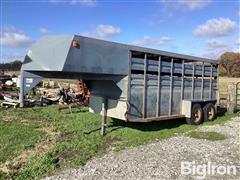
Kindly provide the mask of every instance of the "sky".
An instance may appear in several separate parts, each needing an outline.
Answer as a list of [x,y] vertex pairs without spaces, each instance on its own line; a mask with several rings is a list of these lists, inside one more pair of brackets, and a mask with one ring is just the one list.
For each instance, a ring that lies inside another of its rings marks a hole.
[[0,0],[1,29],[0,40],[1,50],[0,63],[16,60],[23,60],[26,53],[37,40],[46,35],[52,35],[75,34],[128,44],[146,47],[172,52],[197,56],[216,59],[225,51],[229,51],[240,52],[240,0],[229,0],[197,0],[193,1],[187,0],[159,0],[143,1],[137,0],[132,1],[122,0],[71,0],[67,1],[61,0]]

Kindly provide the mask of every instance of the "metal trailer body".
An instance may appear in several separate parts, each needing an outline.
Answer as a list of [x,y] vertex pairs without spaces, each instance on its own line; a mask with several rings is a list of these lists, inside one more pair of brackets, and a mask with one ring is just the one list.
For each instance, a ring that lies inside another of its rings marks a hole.
[[85,80],[89,86],[91,94],[90,101],[90,111],[111,117],[134,122],[146,122],[150,121],[171,119],[191,116],[191,108],[194,103],[207,104],[209,101],[216,105],[217,99],[218,61],[214,60],[173,53],[157,50],[105,41],[76,35],[65,35],[63,36],[46,36],[33,45],[26,55],[21,71],[21,83],[20,100],[22,107],[24,104],[24,96],[44,78],[81,79]]

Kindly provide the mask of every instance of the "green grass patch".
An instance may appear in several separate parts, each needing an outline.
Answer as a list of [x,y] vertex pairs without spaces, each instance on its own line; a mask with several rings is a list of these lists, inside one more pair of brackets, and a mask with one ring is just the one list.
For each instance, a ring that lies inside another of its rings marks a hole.
[[213,141],[223,140],[226,139],[225,135],[224,135],[220,133],[215,132],[211,132],[195,131],[191,131],[193,132],[189,132],[188,135],[190,137],[198,139],[203,139]]
[[[26,164],[17,171],[12,178],[17,179],[38,179],[57,170],[68,167],[74,167],[85,164],[90,159],[93,157],[100,156],[104,154],[110,146],[118,150],[131,146],[135,146],[152,142],[161,139],[169,138],[178,134],[189,132],[197,128],[198,127],[186,124],[184,120],[175,120],[146,123],[127,123],[120,120],[109,118],[107,120],[108,124],[107,135],[103,137],[100,135],[101,119],[100,115],[90,113],[86,108],[81,112],[78,110],[74,110],[73,114],[69,114],[67,110],[59,113],[57,104],[45,107],[20,108],[0,111],[1,132],[1,143],[5,146],[9,144],[12,140],[11,147],[17,154],[25,149],[23,148],[31,148],[32,145],[38,141],[41,136],[41,132],[39,132],[39,128],[46,128],[50,127],[56,134],[60,134],[55,143],[45,152],[36,156],[30,157]],[[235,116],[235,114],[225,114],[225,116],[219,117],[215,121],[205,123],[200,126],[208,125],[212,125],[225,122]],[[2,153],[5,157],[4,161],[15,156],[7,149]]]
[[0,163],[4,163],[6,160],[10,160],[18,155],[24,150],[33,147],[39,139],[43,136],[42,132],[31,127],[23,124],[19,123],[6,122],[0,121]]
[[221,125],[232,119],[234,117],[240,116],[240,114],[238,113],[230,113],[228,112],[224,113],[222,111],[214,121],[208,121],[201,124],[201,126],[214,125],[218,124]]

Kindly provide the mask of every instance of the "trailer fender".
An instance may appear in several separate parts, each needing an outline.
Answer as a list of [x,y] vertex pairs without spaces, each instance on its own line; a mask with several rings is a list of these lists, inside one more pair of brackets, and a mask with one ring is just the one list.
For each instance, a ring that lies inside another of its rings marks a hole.
[[192,105],[192,101],[190,100],[182,100],[181,113],[183,116],[184,114],[186,118],[191,118],[191,113]]

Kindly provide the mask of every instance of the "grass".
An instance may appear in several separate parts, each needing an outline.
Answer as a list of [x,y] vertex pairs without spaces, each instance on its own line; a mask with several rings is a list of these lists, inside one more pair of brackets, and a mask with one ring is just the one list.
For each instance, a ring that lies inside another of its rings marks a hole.
[[[148,143],[161,139],[169,138],[177,134],[188,133],[190,137],[212,140],[224,138],[219,134],[193,131],[198,127],[185,124],[185,120],[176,120],[146,123],[126,123],[116,119],[108,118],[108,124],[107,135],[103,137],[100,136],[101,116],[95,114],[89,113],[87,109],[81,111],[75,111],[70,115],[67,110],[61,113],[57,111],[57,104],[46,107],[18,108],[19,109],[0,110],[0,179],[12,178],[15,179],[38,179],[67,167],[75,167],[84,164],[93,157],[100,156],[107,152],[109,147],[116,150]],[[30,150],[34,152],[28,156],[26,160],[16,166],[7,166],[9,172],[1,171],[1,166],[7,163],[14,164],[17,158]],[[213,121],[206,122],[199,126],[222,124],[236,115],[227,113]],[[227,83],[231,81],[236,82],[240,79],[234,78],[228,78],[220,77],[220,92],[226,91]]]
[[17,123],[8,122],[0,121],[0,163],[2,163],[6,161],[6,160],[10,160],[17,156],[22,151],[29,148],[33,147],[35,143],[39,140],[40,140],[44,133],[32,127],[17,122]]
[[222,133],[212,132],[206,132],[196,131],[192,131],[188,133],[188,136],[194,138],[199,139],[203,139],[213,141],[223,140],[226,139],[225,135],[221,134]]
[[[74,167],[85,164],[88,160],[95,156],[100,156],[107,152],[108,147],[118,150],[131,146],[135,146],[152,142],[157,140],[171,137],[175,135],[188,132],[198,127],[185,124],[184,120],[177,120],[157,122],[141,124],[142,123],[126,123],[120,120],[108,118],[108,124],[107,135],[103,137],[100,136],[101,116],[96,114],[91,114],[86,108],[82,112],[75,110],[72,115],[65,111],[60,113],[57,109],[57,105],[52,105],[47,107],[38,107],[3,110],[0,113],[1,140],[0,141],[1,148],[4,147],[0,154],[1,164],[3,164],[7,161],[14,161],[14,157],[23,153],[28,149],[32,149],[36,152],[29,156],[26,162],[16,169],[15,167],[10,167],[10,173],[0,172],[0,179],[7,177],[17,179],[38,179],[55,171],[69,167]],[[214,121],[205,123],[201,126],[207,125],[220,124],[237,115],[233,114],[225,114]],[[39,152],[35,147],[41,143],[45,144],[45,149]],[[47,134],[43,129],[48,129]],[[49,136],[52,136],[49,141]]]

